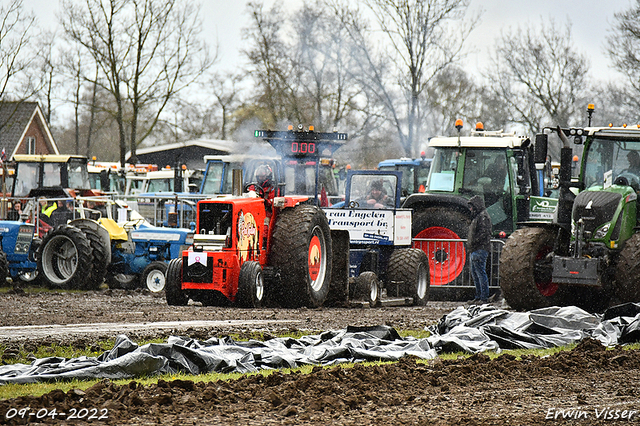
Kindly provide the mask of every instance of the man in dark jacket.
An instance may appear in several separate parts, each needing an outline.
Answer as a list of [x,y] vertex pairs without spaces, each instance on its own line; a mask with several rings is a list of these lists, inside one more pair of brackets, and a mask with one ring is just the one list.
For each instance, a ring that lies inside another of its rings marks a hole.
[[467,248],[471,265],[470,271],[474,281],[476,289],[475,303],[486,303],[489,296],[489,288],[488,279],[486,271],[486,263],[490,250],[492,227],[491,219],[486,209],[483,199],[478,196],[474,196],[467,202],[472,214],[472,221],[470,225],[467,242]]

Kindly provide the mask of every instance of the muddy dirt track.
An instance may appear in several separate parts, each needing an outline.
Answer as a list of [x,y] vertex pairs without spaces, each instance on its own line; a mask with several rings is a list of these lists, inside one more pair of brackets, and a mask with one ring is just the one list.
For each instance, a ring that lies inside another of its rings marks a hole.
[[[267,377],[251,376],[225,383],[195,383],[188,381],[161,382],[151,386],[141,386],[133,382],[121,387],[104,380],[88,390],[56,391],[38,398],[26,397],[0,402],[0,423],[26,424],[28,420],[16,415],[9,421],[5,416],[13,409],[31,407],[32,411],[56,408],[58,412],[82,414],[84,420],[52,419],[41,420],[47,424],[176,424],[237,424],[241,425],[290,424],[400,425],[404,424],[477,425],[585,424],[640,423],[640,351],[606,350],[597,341],[587,340],[571,351],[543,358],[529,356],[520,361],[506,354],[492,360],[484,355],[450,361],[435,360],[424,363],[405,358],[398,363],[371,367],[316,369],[309,375],[275,373]],[[257,321],[258,326],[235,322],[215,328],[162,330],[160,335],[179,333],[202,339],[232,333],[248,332],[256,329],[266,335],[284,330],[317,330],[340,329],[350,325],[370,325],[387,324],[400,329],[419,329],[434,322],[459,304],[448,302],[431,302],[425,307],[366,309],[245,310],[194,306],[168,308],[162,298],[140,292],[105,291],[73,294],[36,295],[0,294],[0,326],[173,321]],[[94,339],[115,337],[98,335],[55,337],[63,342],[83,346]],[[47,340],[27,338],[13,344],[27,345],[45,344]],[[148,330],[127,334],[134,339],[159,335]],[[86,421],[90,415],[107,417]]]

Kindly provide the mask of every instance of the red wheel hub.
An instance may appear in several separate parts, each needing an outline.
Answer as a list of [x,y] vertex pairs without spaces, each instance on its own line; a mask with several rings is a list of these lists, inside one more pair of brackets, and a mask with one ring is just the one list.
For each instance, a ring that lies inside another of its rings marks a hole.
[[[430,269],[431,285],[444,285],[450,283],[458,277],[464,268],[466,253],[463,241],[414,241],[413,246],[422,250],[426,253],[429,260]],[[454,231],[443,227],[430,227],[420,232],[414,237],[420,239],[449,240],[461,239]]]

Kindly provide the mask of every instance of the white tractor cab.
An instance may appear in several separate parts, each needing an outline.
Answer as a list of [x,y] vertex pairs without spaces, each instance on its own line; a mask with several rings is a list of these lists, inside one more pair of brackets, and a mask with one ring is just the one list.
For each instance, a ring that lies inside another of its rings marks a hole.
[[12,197],[21,197],[30,198],[43,196],[48,198],[61,197],[92,196],[101,195],[100,191],[92,190],[88,174],[86,157],[74,155],[23,155],[15,154],[14,158],[15,164],[15,178],[11,193]]
[[144,166],[144,174],[151,165],[141,165],[135,166],[127,163],[123,169],[118,162],[97,162],[94,157],[88,164],[88,169],[90,184],[92,189],[99,190],[105,193],[123,195],[125,195],[127,183],[126,178],[127,174],[134,173],[139,170]]
[[125,195],[133,195],[155,193],[198,193],[202,182],[203,174],[203,170],[189,170],[185,168],[174,169],[168,168],[162,170],[144,171],[137,168],[135,174],[128,174]]

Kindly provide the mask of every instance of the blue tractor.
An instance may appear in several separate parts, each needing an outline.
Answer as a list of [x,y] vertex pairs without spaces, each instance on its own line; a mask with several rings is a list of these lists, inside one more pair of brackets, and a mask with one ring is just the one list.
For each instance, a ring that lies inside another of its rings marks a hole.
[[2,221],[0,224],[0,238],[2,251],[0,254],[0,282],[4,283],[6,278],[11,277],[15,285],[19,285],[23,283],[33,284],[37,282],[37,252],[41,242],[39,238],[34,238],[35,228],[34,224],[23,223],[19,221]]
[[[161,292],[165,286],[165,275],[168,263],[172,259],[179,258],[184,250],[193,243],[193,234],[190,230],[178,228],[165,228],[152,226],[140,220],[140,222],[120,227],[114,223],[110,223],[111,249],[111,260],[107,271],[106,280],[110,288],[118,288],[131,289],[141,286],[153,292]],[[103,227],[107,222],[103,221]]]
[[381,161],[378,165],[378,170],[383,171],[403,171],[401,189],[402,202],[408,195],[425,191],[432,158],[426,158],[425,152],[421,152],[421,158],[414,159],[410,158],[390,159]]

